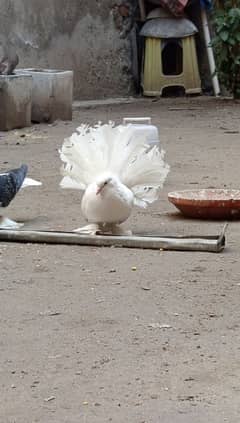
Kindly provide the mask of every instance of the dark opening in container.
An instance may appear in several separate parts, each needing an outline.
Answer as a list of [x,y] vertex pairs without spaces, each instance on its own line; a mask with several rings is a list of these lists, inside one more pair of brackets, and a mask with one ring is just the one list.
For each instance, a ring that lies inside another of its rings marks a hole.
[[180,97],[185,96],[185,88],[182,86],[178,86],[172,85],[174,86],[168,86],[163,88],[162,91],[162,97]]
[[169,40],[164,40],[162,50],[162,70],[164,75],[180,75],[183,71],[183,53],[182,44],[181,40],[177,39],[167,39]]

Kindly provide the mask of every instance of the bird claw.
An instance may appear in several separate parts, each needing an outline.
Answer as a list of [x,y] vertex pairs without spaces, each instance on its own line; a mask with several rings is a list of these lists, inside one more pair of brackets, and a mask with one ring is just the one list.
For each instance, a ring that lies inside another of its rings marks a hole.
[[130,236],[132,235],[132,231],[131,230],[127,230],[118,225],[113,225],[109,231],[108,232],[109,235],[118,236]]
[[0,216],[0,230],[15,229],[19,229],[24,225],[23,223],[19,223],[12,220],[6,217]]
[[133,235],[131,230],[126,230],[121,227],[118,225],[108,224],[110,225],[104,224],[106,225],[95,224],[91,224],[83,227],[78,228],[73,231],[74,232],[84,235],[92,235],[117,236],[129,236]]

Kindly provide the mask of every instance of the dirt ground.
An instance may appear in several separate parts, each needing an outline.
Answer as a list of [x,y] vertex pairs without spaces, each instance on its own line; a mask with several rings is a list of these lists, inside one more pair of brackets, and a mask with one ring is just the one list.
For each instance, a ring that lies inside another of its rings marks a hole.
[[[177,252],[52,245],[0,243],[1,278],[0,291],[0,384],[1,388],[0,419],[1,423],[192,423],[240,423],[240,279],[239,275],[240,223],[236,221],[229,224],[226,249],[221,253]],[[136,232],[149,231],[164,234],[219,234],[224,222],[183,219],[167,199],[167,192],[178,189],[217,187],[239,188],[239,145],[240,141],[239,104],[229,101],[206,98],[182,99],[141,100],[131,104],[74,110],[74,120],[70,123],[58,122],[52,125],[35,125],[29,128],[0,135],[0,159],[1,171],[26,162],[29,166],[29,175],[42,181],[43,187],[21,191],[8,209],[7,215],[19,221],[25,221],[27,227],[71,230],[84,223],[80,212],[80,193],[60,189],[60,164],[58,149],[64,140],[80,123],[113,120],[119,123],[124,116],[151,116],[154,124],[158,126],[161,140],[171,171],[158,202],[146,210],[137,209],[125,226],[130,227]]]

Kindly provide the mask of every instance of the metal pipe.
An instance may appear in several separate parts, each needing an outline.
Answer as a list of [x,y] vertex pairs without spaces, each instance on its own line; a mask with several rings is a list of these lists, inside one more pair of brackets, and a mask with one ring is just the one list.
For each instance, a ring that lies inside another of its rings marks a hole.
[[216,97],[220,95],[220,88],[218,78],[216,72],[216,68],[214,56],[212,47],[211,46],[211,39],[210,34],[207,17],[206,11],[204,7],[201,7],[201,16],[203,28],[204,37],[206,46],[209,64],[211,75],[214,93]]
[[131,248],[172,250],[185,251],[198,251],[219,252],[223,250],[225,245],[225,227],[223,231],[219,236],[191,236],[187,237],[157,236],[137,236],[114,236],[104,235],[90,236],[82,235],[70,232],[41,231],[29,230],[0,230],[0,241],[15,242],[42,243],[51,244],[66,244],[88,246],[98,246],[96,247],[109,246]]

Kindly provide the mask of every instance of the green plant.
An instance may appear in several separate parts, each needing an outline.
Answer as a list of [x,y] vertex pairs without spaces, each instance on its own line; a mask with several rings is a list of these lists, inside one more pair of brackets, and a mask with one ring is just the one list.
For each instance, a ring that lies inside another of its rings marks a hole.
[[215,33],[212,41],[212,45],[214,49],[216,60],[216,66],[218,75],[220,80],[227,89],[233,94],[234,98],[240,98],[240,0],[231,0],[227,1],[219,1],[218,6],[213,13],[213,22]]

